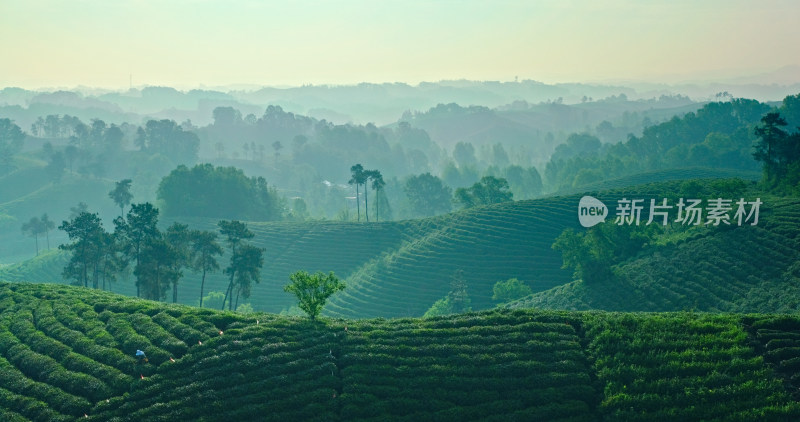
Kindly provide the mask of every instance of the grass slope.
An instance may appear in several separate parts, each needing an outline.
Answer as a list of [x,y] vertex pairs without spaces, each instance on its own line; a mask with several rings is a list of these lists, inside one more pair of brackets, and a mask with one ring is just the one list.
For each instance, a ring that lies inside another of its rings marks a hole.
[[[800,404],[794,399],[800,352],[795,343],[800,335],[800,319],[787,316],[677,313],[671,314],[629,314],[526,310],[501,310],[430,319],[323,320],[317,323],[267,314],[242,315],[138,300],[82,288],[0,282],[0,414],[3,420],[109,420],[349,420],[467,421],[550,420],[558,421],[791,420],[800,417]],[[136,349],[146,350],[150,363],[138,364],[133,356]]]
[[765,203],[758,225],[731,228],[687,239],[676,246],[661,248],[647,256],[619,265],[614,280],[596,285],[575,281],[512,303],[512,307],[533,307],[547,309],[596,309],[620,311],[664,311],[687,310],[745,312],[798,312],[800,308],[800,289],[797,282],[800,275],[800,199],[762,198]]

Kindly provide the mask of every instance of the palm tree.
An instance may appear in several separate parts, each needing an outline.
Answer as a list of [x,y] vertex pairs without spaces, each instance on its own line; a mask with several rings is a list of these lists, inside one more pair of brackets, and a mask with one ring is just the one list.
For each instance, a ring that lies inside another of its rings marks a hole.
[[368,174],[368,178],[372,180],[372,188],[376,191],[375,200],[375,205],[376,221],[380,220],[379,219],[378,208],[379,201],[378,200],[378,191],[382,189],[385,185],[385,181],[383,179],[382,175],[379,170],[371,170],[367,172]]
[[357,205],[358,221],[360,221],[360,206],[359,185],[365,184],[367,180],[367,176],[362,165],[361,164],[357,164],[351,167],[351,178],[348,182],[348,184],[355,184],[357,196],[356,195]]

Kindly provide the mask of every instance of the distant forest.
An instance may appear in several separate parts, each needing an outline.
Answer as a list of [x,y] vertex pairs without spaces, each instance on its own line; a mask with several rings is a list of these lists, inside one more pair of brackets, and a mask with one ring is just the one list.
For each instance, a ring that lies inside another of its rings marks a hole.
[[[113,209],[101,193],[78,199],[86,189],[107,192],[112,183],[129,178],[135,202],[152,202],[171,217],[211,215],[215,218],[262,220],[334,219],[339,220],[397,220],[435,215],[494,201],[498,198],[517,200],[570,192],[605,181],[649,171],[685,167],[722,169],[758,175],[761,167],[753,155],[757,135],[754,131],[764,114],[777,111],[786,121],[789,134],[800,125],[800,95],[788,96],[780,103],[764,103],[720,93],[716,101],[699,103],[677,94],[632,101],[624,92],[596,99],[586,95],[569,105],[560,96],[534,104],[520,99],[495,107],[441,103],[422,111],[406,110],[393,122],[385,125],[340,123],[288,111],[279,105],[269,105],[259,111],[245,104],[221,105],[208,109],[209,124],[197,125],[188,119],[153,118],[122,110],[126,101],[137,102],[139,110],[153,98],[181,98],[185,107],[197,93],[150,87],[129,98],[121,94],[90,96],[68,92],[37,94],[8,88],[0,91],[0,102],[28,101],[27,108],[17,105],[0,106],[0,176],[15,187],[0,195],[0,231],[18,236],[21,223],[46,211],[58,221],[81,200],[107,220],[114,217]],[[235,183],[257,184],[243,189],[263,192],[264,212],[259,214],[238,201],[221,200],[222,196],[208,196],[215,184],[190,188],[187,184],[199,170],[228,173],[216,191],[231,193]],[[357,164],[381,174],[381,186],[351,184],[351,167]],[[12,202],[37,192],[39,196],[59,186],[65,197],[60,200]],[[196,192],[195,197],[181,196],[180,201],[206,206],[178,206],[174,192]],[[197,108],[213,103],[207,100],[196,102]],[[489,185],[502,195],[484,191]],[[229,211],[208,209],[225,205]],[[44,110],[60,112],[36,115]],[[373,198],[375,206],[364,203]]]

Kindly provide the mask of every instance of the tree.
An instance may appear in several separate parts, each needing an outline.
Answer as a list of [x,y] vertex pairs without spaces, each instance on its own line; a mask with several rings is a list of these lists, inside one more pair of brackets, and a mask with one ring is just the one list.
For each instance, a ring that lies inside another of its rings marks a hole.
[[493,287],[493,293],[492,300],[502,303],[506,303],[518,299],[525,297],[533,293],[532,289],[516,278],[512,278],[505,281],[498,281]]
[[380,199],[379,195],[386,184],[381,173],[377,170],[371,170],[369,176],[372,181],[372,188],[376,191],[375,198],[375,211],[376,221],[379,221],[379,209]]
[[425,318],[467,312],[471,311],[471,300],[467,292],[467,285],[464,277],[463,270],[456,270],[454,273],[450,283],[451,289],[445,297],[436,301],[431,307],[423,316]]
[[458,142],[454,148],[453,157],[457,162],[459,167],[467,167],[476,165],[477,163],[474,146],[468,142]]
[[88,211],[88,205],[84,202],[80,201],[76,206],[72,207],[70,207],[70,214],[69,219],[73,219],[79,215],[80,213]]
[[109,196],[120,208],[121,213],[120,216],[124,216],[124,207],[128,205],[133,197],[130,191],[132,180],[130,179],[124,179],[120,181],[115,183],[115,188],[109,192]]
[[455,192],[455,200],[467,208],[484,205],[496,204],[513,200],[513,194],[510,192],[507,180],[503,178],[496,178],[493,176],[484,176],[481,180],[469,188],[458,188]]
[[191,266],[191,251],[190,247],[192,235],[186,224],[175,222],[168,227],[164,234],[165,239],[175,256],[172,265],[172,269],[176,277],[172,280],[173,292],[172,302],[177,304],[178,290],[178,283],[183,274],[182,269]]
[[291,283],[284,287],[284,291],[294,294],[299,302],[298,306],[313,320],[320,314],[328,298],[336,292],[344,290],[346,286],[331,271],[327,275],[321,272],[318,272],[312,275],[305,271],[297,271],[289,276]]
[[279,154],[280,156],[280,151],[283,147],[282,143],[280,141],[276,141],[272,143],[272,146],[274,150],[275,164],[277,165]]
[[53,153],[50,157],[50,161],[46,167],[45,166],[45,171],[51,180],[58,183],[61,179],[66,168],[66,161],[63,152],[59,151]]
[[448,296],[454,313],[460,313],[472,311],[471,304],[471,300],[467,292],[467,285],[463,270],[460,269],[455,271],[452,277],[450,285],[451,286],[451,290]]
[[218,226],[221,234],[225,237],[231,251],[231,256],[229,266],[225,268],[224,273],[230,276],[229,283],[225,293],[225,298],[222,305],[223,311],[226,302],[228,302],[230,311],[233,309],[232,298],[236,274],[238,270],[242,269],[242,265],[251,263],[240,260],[239,253],[240,246],[245,240],[253,238],[254,234],[248,230],[246,224],[236,220],[228,221],[218,221]]
[[[264,261],[263,256],[263,249],[247,244],[241,244],[237,253],[233,258],[228,273],[236,275],[235,282],[232,288],[236,291],[235,300],[231,299],[228,309],[238,309],[239,297],[249,298],[253,282],[257,284],[260,282],[260,271],[263,266]],[[232,302],[232,308],[230,306]]]
[[64,152],[64,156],[68,164],[69,172],[72,173],[73,171],[73,165],[74,161],[79,157],[80,151],[76,145],[70,144],[65,147]]
[[535,167],[530,167],[526,169],[520,166],[514,165],[505,168],[503,173],[508,182],[515,199],[529,199],[541,195],[543,186],[540,175]]
[[360,163],[355,165],[351,166],[351,178],[347,183],[353,185],[354,183],[356,187],[357,217],[357,221],[360,221],[360,205],[359,186],[366,183],[366,177],[363,166]]
[[755,128],[754,133],[761,139],[755,144],[753,155],[756,160],[763,162],[765,176],[767,180],[771,180],[779,174],[781,162],[781,158],[779,154],[781,146],[785,141],[789,134],[779,127],[787,125],[787,121],[776,112],[769,112],[761,120],[761,125]]
[[134,145],[139,148],[139,151],[145,151],[147,148],[147,134],[142,127],[138,127],[136,131],[136,136],[134,140]]
[[364,186],[365,204],[365,211],[366,221],[369,222],[368,201],[368,190],[366,185],[369,180],[373,180],[373,189],[377,189],[385,185],[380,171],[376,170],[365,170],[363,173],[364,178],[363,182]]
[[65,279],[73,278],[78,285],[88,286],[90,269],[95,275],[94,280],[95,288],[97,284],[97,273],[102,252],[104,231],[98,214],[83,211],[70,221],[63,221],[59,228],[65,231],[73,243],[59,246],[62,250],[72,251],[72,255],[62,274]]
[[210,164],[198,164],[191,168],[181,165],[171,171],[169,175],[163,178],[159,184],[157,197],[162,204],[162,209],[165,216],[187,216],[242,219],[265,221],[281,219],[283,211],[283,201],[275,188],[269,186],[263,177],[247,177],[242,170],[234,167],[216,167]]
[[55,223],[51,220],[49,218],[47,214],[47,212],[40,217],[40,220],[41,224],[46,236],[47,246],[48,251],[50,249],[49,240],[49,231],[55,228]]
[[219,265],[215,257],[221,255],[223,251],[217,240],[217,234],[212,232],[204,231],[193,231],[191,236],[192,242],[192,268],[198,271],[202,271],[201,287],[200,292],[200,307],[203,308],[203,301],[204,285],[207,273],[215,271],[219,269]]
[[555,240],[551,247],[555,250],[561,251],[563,262],[562,268],[566,269],[570,268],[574,269],[574,277],[588,283],[596,283],[609,280],[613,275],[612,266],[620,263],[634,256],[656,237],[664,226],[655,224],[640,226],[616,224],[612,222],[605,222],[592,227],[583,232],[577,232],[571,228],[565,229]]
[[196,161],[199,148],[199,139],[194,132],[188,132],[182,129],[175,121],[166,119],[160,120],[149,120],[143,129],[144,139],[138,139],[142,134],[137,131],[137,137],[136,144],[144,151],[151,153],[158,153],[170,159],[173,163],[180,164],[191,164]]
[[[144,247],[154,240],[160,238],[161,234],[157,227],[158,215],[158,209],[148,202],[141,204],[133,204],[127,214],[127,219],[119,217],[114,220],[115,228],[115,235],[119,238],[124,255],[135,262],[134,274],[137,274],[137,279],[136,283],[137,291],[137,297],[141,297],[142,284],[147,280],[138,276],[138,274],[147,274],[144,270],[136,271],[142,263],[143,253]],[[151,253],[148,257],[153,257]]]
[[141,248],[139,265],[134,269],[134,274],[137,278],[137,294],[141,293],[141,297],[152,300],[163,300],[170,285],[174,285],[181,274],[176,269],[176,263],[180,258],[178,254],[161,235],[149,239]]
[[4,174],[12,170],[13,166],[12,161],[15,154],[19,152],[22,148],[25,137],[24,132],[11,120],[3,117],[0,121],[0,175]]
[[452,189],[443,183],[441,179],[428,173],[425,173],[417,176],[412,176],[407,179],[404,188],[407,197],[415,213],[419,215],[428,217],[444,213],[450,212],[452,201]]
[[35,238],[36,252],[37,257],[39,252],[38,241],[38,235],[45,233],[45,227],[39,217],[32,217],[30,220],[22,225],[22,229],[23,233],[28,233]]
[[103,231],[100,237],[101,251],[99,259],[99,273],[102,278],[102,284],[101,289],[106,291],[106,284],[108,281],[110,289],[110,283],[116,279],[116,274],[121,271],[126,267],[126,262],[124,257],[121,253],[121,249],[118,240],[114,234]]

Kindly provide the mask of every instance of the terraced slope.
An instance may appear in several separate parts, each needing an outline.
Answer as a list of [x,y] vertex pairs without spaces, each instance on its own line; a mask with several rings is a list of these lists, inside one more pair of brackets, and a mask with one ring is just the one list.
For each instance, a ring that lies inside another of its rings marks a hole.
[[[603,420],[642,421],[668,421],[713,420],[736,421],[792,420],[798,412],[798,402],[784,402],[786,391],[775,372],[753,348],[748,346],[748,336],[741,326],[741,317],[728,314],[679,314],[590,314],[589,318],[598,317],[592,322],[587,321],[588,354],[596,358],[594,369],[605,394],[598,410]],[[777,390],[783,393],[772,397]]]
[[[390,222],[372,223],[311,222],[297,223],[248,223],[248,228],[256,235],[251,241],[257,246],[265,249],[264,254],[265,263],[261,273],[261,282],[253,287],[249,301],[257,310],[267,310],[277,313],[293,304],[293,297],[282,290],[289,281],[288,275],[298,270],[332,272],[343,278],[371,259],[400,246],[402,242],[418,231],[408,224]],[[200,275],[186,271],[180,286],[179,298],[182,303],[193,304],[199,302]],[[228,279],[220,272],[208,275],[205,292],[226,290]],[[180,219],[196,228],[217,231],[216,220],[194,219]],[[222,269],[228,264],[229,257],[225,256],[218,258]]]
[[[0,282],[0,417],[9,421],[128,420],[280,420],[375,421],[379,420],[438,421],[551,420],[555,421],[708,420],[793,420],[800,417],[800,404],[791,397],[797,388],[783,383],[796,368],[789,360],[798,354],[790,341],[800,336],[800,320],[783,316],[716,314],[624,314],[505,310],[432,319],[325,320],[317,323],[267,314],[244,315],[155,303],[81,288]],[[139,364],[133,356],[136,349],[146,350],[150,362]]]
[[645,172],[613,179],[605,180],[584,185],[570,189],[564,189],[558,193],[562,195],[590,191],[603,191],[623,188],[645,184],[658,182],[675,181],[695,179],[706,179],[739,178],[750,181],[758,181],[762,175],[758,172],[750,172],[737,169],[714,168],[698,167],[666,169]]
[[569,273],[561,269],[561,256],[550,248],[553,240],[563,229],[577,224],[576,211],[577,197],[561,197],[552,199],[511,202],[455,214],[431,222],[438,223],[436,228],[406,243],[397,251],[375,259],[347,278],[348,289],[332,298],[326,310],[329,315],[351,317],[421,315],[437,300],[445,296],[450,289],[450,282],[457,270],[463,271],[474,309],[485,309],[494,305],[491,299],[493,285],[498,281],[514,277],[526,282],[537,292],[568,281]]
[[[538,292],[569,280],[569,273],[561,269],[560,256],[549,247],[553,240],[566,226],[577,224],[574,208],[578,197],[563,197],[557,199],[522,201],[465,211],[430,219],[400,222],[370,223],[311,222],[305,223],[250,223],[249,227],[256,235],[252,242],[265,249],[265,263],[260,284],[254,287],[250,301],[257,309],[277,312],[293,304],[293,298],[282,291],[290,273],[302,269],[309,271],[333,271],[347,282],[348,289],[332,298],[326,309],[328,315],[349,317],[402,316],[419,316],[449,291],[450,280],[457,269],[466,274],[475,310],[495,306],[490,299],[494,282],[514,277],[526,281]],[[206,291],[223,290],[228,282],[221,274],[210,277]],[[188,279],[183,282],[181,296],[196,299],[199,286]],[[215,222],[194,219],[190,224],[213,231]]]
[[764,200],[771,205],[765,209],[757,226],[742,226],[689,239],[675,247],[658,249],[650,255],[621,265],[614,280],[596,285],[575,281],[513,303],[511,307],[532,307],[548,309],[597,309],[621,311],[665,311],[686,310],[752,312],[797,312],[800,308],[800,289],[797,282],[800,276],[800,200],[772,198]]
[[[320,222],[286,223],[248,223],[256,235],[252,242],[266,250],[261,284],[253,286],[251,298],[246,300],[257,310],[279,312],[294,304],[294,297],[282,291],[289,274],[298,270],[334,272],[348,284],[348,288],[332,298],[325,311],[327,315],[347,318],[376,317],[420,316],[437,300],[445,296],[457,271],[463,274],[474,309],[487,309],[496,305],[491,299],[493,285],[498,281],[516,277],[539,293],[555,287],[570,292],[581,286],[560,286],[571,281],[571,272],[561,269],[561,256],[550,248],[554,240],[566,227],[577,227],[576,206],[581,195],[575,195],[501,204],[458,212],[430,219],[398,222],[364,223]],[[664,192],[680,192],[684,182],[679,180],[647,184],[601,192],[589,192],[612,207],[616,200],[626,196],[644,199],[664,197]],[[788,222],[759,227],[763,231],[737,232],[716,240],[697,240],[722,247],[733,242],[744,242],[750,245],[779,242],[794,229]],[[25,280],[54,281],[52,275],[57,279],[62,268],[43,268],[49,265],[56,265],[56,260],[39,259],[18,267],[0,268],[0,280],[15,281]],[[619,299],[598,292],[582,300],[582,293],[559,294],[560,299],[548,304],[538,299],[533,305],[553,308],[616,309],[602,302]],[[669,274],[658,269],[664,265],[662,253],[638,264],[640,270],[629,272],[635,283],[651,286],[652,280],[637,280],[653,272],[676,279],[679,268]],[[179,302],[196,305],[199,301],[200,275],[185,270],[179,289]],[[740,278],[752,286],[765,284],[761,269],[745,260],[735,272],[731,266],[722,269],[729,272],[728,278]],[[644,299],[625,297],[634,310],[662,310],[693,309],[695,300],[674,299],[655,309]],[[205,291],[225,291],[228,279],[219,271],[208,278]],[[122,279],[111,286],[114,292],[134,294],[132,279]],[[216,220],[182,220],[197,228],[216,230]],[[780,248],[765,252],[765,257],[782,252],[781,266],[792,254]],[[757,310],[762,308],[708,307],[702,309]],[[696,253],[684,246],[676,253],[685,253],[688,260]],[[746,290],[738,289],[725,296],[729,301]],[[656,296],[656,300],[672,296],[648,291]],[[624,295],[636,293],[615,286]],[[701,270],[713,273],[707,262]],[[228,263],[224,256],[220,261],[223,267]],[[748,282],[750,274],[756,278]]]

